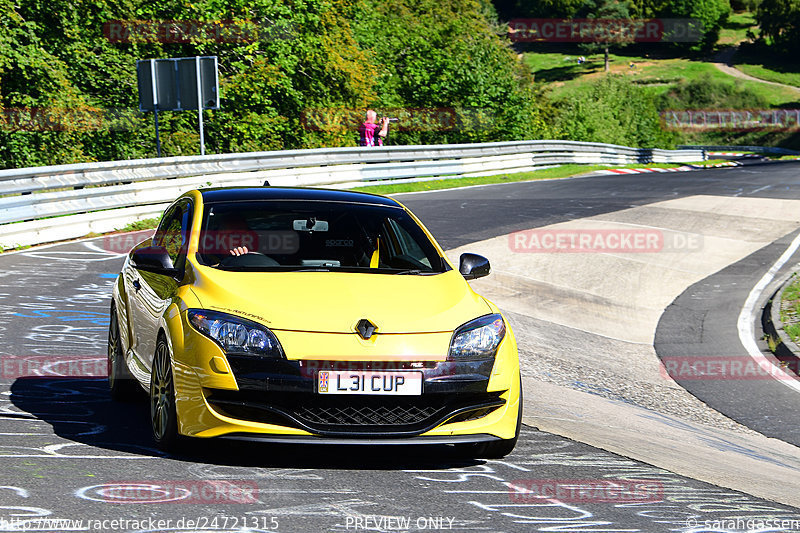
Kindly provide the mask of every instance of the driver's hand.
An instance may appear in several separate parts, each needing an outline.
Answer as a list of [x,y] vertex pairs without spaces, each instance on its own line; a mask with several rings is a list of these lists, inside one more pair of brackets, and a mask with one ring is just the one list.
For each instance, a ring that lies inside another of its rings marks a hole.
[[239,256],[244,255],[249,253],[249,251],[247,247],[238,247],[234,248],[229,251],[230,255],[235,256]]

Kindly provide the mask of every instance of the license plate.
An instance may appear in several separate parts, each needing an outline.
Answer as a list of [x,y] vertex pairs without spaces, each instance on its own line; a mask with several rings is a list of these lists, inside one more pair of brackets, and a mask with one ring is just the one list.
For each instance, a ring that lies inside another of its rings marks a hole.
[[319,371],[317,378],[317,389],[320,394],[382,395],[397,395],[406,396],[422,394],[423,373],[414,371],[406,372],[362,371]]

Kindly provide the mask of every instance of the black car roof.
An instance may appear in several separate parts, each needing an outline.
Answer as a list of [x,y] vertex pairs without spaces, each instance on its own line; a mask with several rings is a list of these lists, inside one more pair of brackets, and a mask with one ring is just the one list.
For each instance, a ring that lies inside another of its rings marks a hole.
[[390,198],[367,193],[340,190],[294,187],[279,187],[266,186],[262,187],[224,187],[199,189],[205,203],[228,202],[262,200],[296,200],[319,201],[342,202],[400,207],[399,203]]

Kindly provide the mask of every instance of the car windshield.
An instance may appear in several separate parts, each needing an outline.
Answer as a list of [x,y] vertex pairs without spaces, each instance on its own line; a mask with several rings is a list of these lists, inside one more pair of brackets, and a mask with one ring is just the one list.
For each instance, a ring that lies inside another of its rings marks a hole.
[[201,264],[227,270],[285,271],[289,270],[350,271],[399,274],[434,274],[449,269],[424,231],[404,209],[392,207],[339,202],[262,200],[251,202],[211,203],[205,206],[197,256]]

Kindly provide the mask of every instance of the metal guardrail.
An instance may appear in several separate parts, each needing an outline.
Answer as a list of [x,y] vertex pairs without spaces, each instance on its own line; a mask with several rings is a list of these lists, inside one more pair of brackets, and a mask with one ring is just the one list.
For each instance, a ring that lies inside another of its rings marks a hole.
[[786,155],[800,155],[800,152],[788,149],[777,147],[748,146],[738,145],[730,146],[722,145],[679,145],[677,149],[713,151],[730,152],[743,151],[763,154]]
[[158,215],[177,196],[192,188],[229,185],[260,185],[267,179],[273,185],[310,186],[357,183],[436,176],[447,177],[465,177],[530,171],[541,167],[571,163],[620,165],[635,163],[678,163],[707,159],[703,150],[677,150],[639,149],[614,145],[565,141],[516,141],[476,144],[314,149],[133,160],[0,170],[0,246],[8,248],[80,237],[92,232],[111,231],[133,221]]

